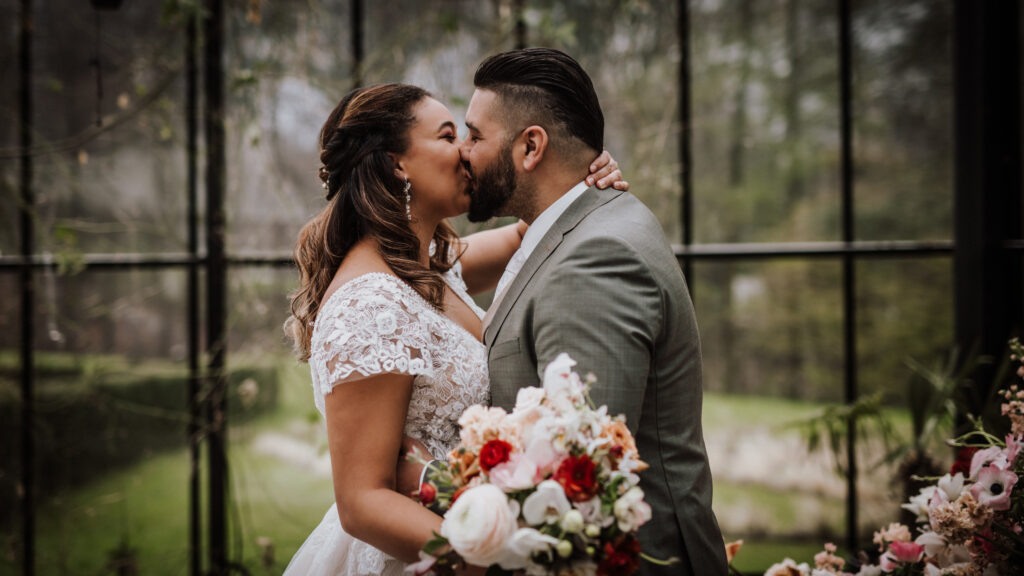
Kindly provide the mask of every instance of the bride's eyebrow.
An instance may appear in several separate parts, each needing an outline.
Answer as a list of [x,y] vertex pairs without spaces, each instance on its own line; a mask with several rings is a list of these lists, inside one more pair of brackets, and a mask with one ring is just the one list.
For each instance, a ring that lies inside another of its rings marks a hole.
[[445,121],[445,122],[441,124],[439,128],[438,127],[437,132],[441,132],[442,131],[446,128],[451,128],[453,131],[456,130],[454,123],[455,122],[449,121]]

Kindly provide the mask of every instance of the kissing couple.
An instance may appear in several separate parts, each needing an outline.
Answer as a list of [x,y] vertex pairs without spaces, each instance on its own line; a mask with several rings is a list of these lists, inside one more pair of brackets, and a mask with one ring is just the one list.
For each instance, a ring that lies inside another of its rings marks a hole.
[[[316,406],[325,417],[336,502],[290,562],[285,575],[400,575],[441,525],[442,517],[409,497],[431,470],[404,457],[411,444],[442,460],[459,442],[458,419],[465,409],[478,403],[512,410],[519,388],[538,385],[545,366],[564,351],[598,379],[590,397],[613,414],[624,414],[647,468],[639,479],[654,516],[638,533],[646,555],[682,560],[667,567],[643,562],[640,574],[727,574],[722,536],[711,508],[712,484],[701,424],[702,395],[700,342],[692,304],[681,270],[655,216],[629,192],[615,161],[603,150],[604,117],[591,80],[576,60],[557,50],[533,47],[490,56],[475,71],[475,89],[466,114],[467,140],[460,140],[451,112],[422,88],[395,83],[356,89],[344,97],[329,116],[320,133],[320,174],[328,205],[300,231],[294,254],[301,282],[291,297],[291,315],[285,325],[299,358],[310,364]],[[468,212],[471,222],[512,215],[521,222],[459,238],[446,219]],[[493,289],[496,295],[486,314],[469,295]],[[483,575],[487,567],[465,566],[464,573]]]

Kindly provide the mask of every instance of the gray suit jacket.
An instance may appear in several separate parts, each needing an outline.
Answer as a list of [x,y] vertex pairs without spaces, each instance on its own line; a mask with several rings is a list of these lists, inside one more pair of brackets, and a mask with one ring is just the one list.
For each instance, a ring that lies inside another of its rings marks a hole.
[[654,215],[630,193],[592,189],[575,201],[548,231],[500,300],[483,337],[487,346],[492,405],[512,410],[519,388],[539,385],[545,366],[563,351],[576,360],[579,374],[593,373],[598,379],[590,394],[597,405],[608,404],[610,414],[624,414],[637,442],[641,457],[651,467],[641,474],[641,485],[654,516],[639,532],[644,553],[659,558],[678,557],[682,562],[665,568],[643,561],[641,575],[726,575],[727,569],[722,536],[712,509],[712,483],[701,426],[702,386],[700,342],[692,304],[680,267]]

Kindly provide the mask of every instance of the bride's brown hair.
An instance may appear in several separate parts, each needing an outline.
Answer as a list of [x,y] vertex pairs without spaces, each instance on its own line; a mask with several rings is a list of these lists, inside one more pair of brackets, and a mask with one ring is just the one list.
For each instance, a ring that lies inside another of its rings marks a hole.
[[401,84],[383,84],[354,90],[344,97],[332,112],[320,132],[320,178],[326,185],[328,205],[300,230],[293,257],[300,271],[300,285],[290,296],[291,315],[284,324],[285,332],[292,338],[296,356],[303,361],[309,360],[313,326],[327,289],[346,254],[360,240],[368,236],[376,240],[378,251],[392,271],[436,308],[442,309],[444,285],[441,275],[452,267],[450,248],[458,237],[447,222],[441,222],[434,234],[435,249],[428,269],[418,262],[420,242],[410,226],[406,210],[405,181],[396,174],[393,155],[405,152],[409,144],[409,132],[415,122],[414,107],[430,94],[419,87]]

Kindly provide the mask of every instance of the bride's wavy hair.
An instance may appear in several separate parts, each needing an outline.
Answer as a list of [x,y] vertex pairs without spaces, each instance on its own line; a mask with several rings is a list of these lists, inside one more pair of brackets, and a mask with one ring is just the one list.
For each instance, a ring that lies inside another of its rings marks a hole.
[[343,259],[357,242],[368,236],[376,240],[378,251],[392,271],[436,308],[442,309],[444,282],[441,275],[452,267],[450,249],[458,236],[447,222],[441,222],[434,234],[435,248],[428,269],[419,263],[420,242],[410,226],[406,210],[405,181],[396,174],[393,154],[402,154],[409,147],[409,132],[415,122],[414,108],[431,94],[418,87],[395,83],[358,88],[346,95],[331,113],[320,132],[320,178],[325,183],[327,206],[300,230],[293,255],[300,272],[300,285],[290,296],[291,315],[284,324],[285,333],[291,337],[296,355],[302,362],[309,359],[313,326],[327,289]]

